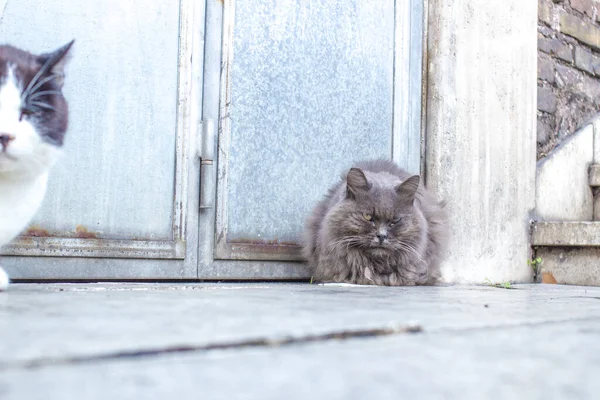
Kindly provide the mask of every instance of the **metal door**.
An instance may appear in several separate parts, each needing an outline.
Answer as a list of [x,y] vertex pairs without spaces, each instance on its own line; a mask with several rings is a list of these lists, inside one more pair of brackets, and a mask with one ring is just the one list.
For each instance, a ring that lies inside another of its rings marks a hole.
[[424,17],[423,0],[344,0],[333,2],[309,2],[302,0],[179,0],[89,1],[84,8],[77,0],[60,1],[8,0],[0,22],[0,39],[35,52],[46,51],[76,37],[75,53],[68,71],[66,94],[72,110],[65,156],[52,175],[48,197],[29,231],[4,250],[3,264],[15,279],[271,279],[307,277],[307,271],[298,261],[298,241],[307,212],[352,161],[376,157],[391,158],[415,173],[421,169],[422,70]]
[[[395,1],[347,0],[331,2],[309,2],[302,0],[225,0],[221,14],[209,21],[209,35],[216,25],[222,26],[219,113],[215,112],[215,103],[205,104],[205,119],[218,119],[218,172],[215,176],[217,197],[215,221],[207,220],[203,231],[208,242],[214,234],[214,244],[201,251],[199,276],[205,278],[252,278],[305,277],[307,272],[299,263],[299,241],[305,217],[313,206],[339,177],[340,171],[358,160],[372,158],[389,158],[416,174],[421,170],[421,134],[423,33],[424,9],[422,0],[401,0]],[[216,76],[205,77],[205,93],[211,93]],[[216,51],[214,44],[207,47],[207,60],[211,51]]]
[[74,38],[76,43],[67,74],[65,94],[70,106],[70,123],[64,157],[52,172],[48,193],[42,208],[28,231],[3,251],[8,255],[3,261],[13,278],[89,279],[94,278],[195,278],[197,274],[197,212],[189,212],[195,201],[198,178],[197,157],[194,149],[199,97],[193,90],[193,81],[200,73],[202,56],[192,61],[192,54],[202,54],[201,43],[203,24],[195,20],[195,11],[204,9],[193,0],[128,0],[89,1],[83,6],[79,0],[15,1],[5,1],[0,26],[1,40],[37,53],[48,51]]

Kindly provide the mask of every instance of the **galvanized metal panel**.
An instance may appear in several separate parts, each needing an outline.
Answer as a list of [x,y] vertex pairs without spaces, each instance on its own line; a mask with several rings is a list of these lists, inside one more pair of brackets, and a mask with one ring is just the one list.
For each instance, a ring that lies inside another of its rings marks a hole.
[[396,0],[395,21],[395,66],[394,87],[393,160],[405,169],[414,174],[420,174],[422,166],[422,130],[424,89],[423,80],[424,50],[425,4],[424,0]]
[[[168,212],[167,240],[141,240],[137,237],[122,239],[105,239],[99,233],[80,227],[75,229],[75,238],[53,237],[23,237],[4,250],[4,255],[33,256],[42,258],[16,257],[4,257],[1,261],[13,278],[22,279],[76,279],[195,278],[197,274],[198,213],[199,161],[195,149],[197,145],[197,128],[200,112],[198,104],[202,104],[202,80],[204,21],[204,3],[191,0],[181,0],[180,5],[172,4],[178,19],[174,32],[179,44],[174,60],[176,67],[175,72],[176,90],[169,102],[176,112],[176,118],[168,132],[157,132],[156,135],[172,136],[168,148],[161,150],[171,154],[172,162],[166,167],[173,186],[161,194],[171,206]],[[153,198],[141,199],[140,206],[150,210],[154,209]],[[79,93],[66,93],[71,103],[79,97]],[[146,166],[138,164],[137,177],[143,173]],[[76,75],[76,65],[71,65],[69,76]],[[74,258],[49,258],[40,256],[69,256]],[[118,138],[125,142],[135,142],[134,138]],[[121,203],[115,200],[111,207],[116,210]],[[126,160],[115,160],[122,163],[131,163],[133,156]],[[126,190],[133,192],[137,187],[130,184]],[[47,234],[42,230],[35,230],[34,235]],[[90,41],[86,47],[99,46]],[[75,150],[67,148],[67,157]],[[85,163],[78,168],[90,168]],[[139,260],[127,260],[121,258],[135,258]],[[130,152],[135,153],[135,147]]]
[[[198,234],[198,278],[205,280],[261,280],[306,279],[310,277],[310,273],[305,266],[294,262],[275,262],[214,260],[215,241],[215,227],[217,207],[200,209],[200,220]],[[222,68],[222,59],[223,13],[223,5],[216,1],[208,1],[206,5],[206,34],[204,44],[204,61],[202,100],[202,120],[207,121],[218,121],[220,112],[220,80]],[[202,184],[204,193],[216,193],[217,168],[206,169]],[[202,143],[200,148],[206,149],[207,144],[202,137]],[[223,159],[223,153],[218,158]]]
[[2,17],[0,39],[34,52],[48,51],[75,37],[76,44],[66,80],[65,94],[70,104],[70,124],[64,156],[53,172],[46,201],[33,224],[57,237],[79,237],[77,231],[83,227],[100,238],[166,240],[173,240],[176,141],[177,133],[178,66],[180,11],[178,3],[171,0],[119,0],[87,1],[84,8],[79,0],[8,1]]
[[[201,117],[203,121],[209,120],[213,122],[213,130],[216,125],[214,121],[219,121],[220,91],[220,79],[222,64],[223,8],[223,4],[216,1],[207,1],[206,6],[204,48],[204,62],[202,86],[202,100],[201,107],[202,113]],[[202,279],[206,276],[204,271],[214,266],[215,231],[216,205],[211,208],[201,209],[198,230],[198,277]],[[203,193],[213,193],[213,205],[216,198],[217,167],[216,162],[213,168],[205,170],[202,181]],[[216,143],[213,141],[213,148],[206,150],[216,152]],[[201,137],[201,148],[205,148],[205,140]],[[217,154],[216,158],[220,159],[221,155]]]
[[300,0],[283,0],[275,7],[262,0],[236,0],[233,53],[231,69],[231,106],[229,110],[231,121],[228,180],[228,237],[230,241],[263,241],[296,242],[304,219],[312,206],[338,177],[340,170],[363,158],[390,157],[391,140],[393,85],[394,5],[392,1],[349,0],[336,2],[308,2]]
[[[222,32],[223,22],[222,15],[223,3],[215,1],[206,2],[196,2],[192,0],[182,0],[182,10],[187,10],[192,3],[197,7],[195,28],[182,19],[182,41],[191,47],[180,52],[180,62],[188,59],[191,65],[184,64],[183,82],[180,86],[180,95],[185,92],[182,87],[190,91],[189,97],[183,97],[186,113],[179,119],[184,128],[178,128],[185,138],[181,143],[185,154],[177,168],[177,175],[186,177],[175,181],[184,183],[188,191],[175,198],[180,207],[174,211],[182,210],[173,226],[179,229],[186,244],[184,252],[185,260],[145,260],[106,258],[66,258],[46,257],[40,258],[4,257],[3,262],[13,277],[19,279],[168,279],[198,277],[202,279],[291,279],[306,278],[309,274],[305,267],[296,263],[272,262],[247,262],[214,260],[215,236],[214,228],[217,214],[226,209],[202,209],[198,215],[199,161],[190,149],[203,147],[195,141],[199,139],[195,125],[199,118],[199,105],[202,104],[202,118],[219,120],[219,75],[222,69],[227,77],[227,56],[221,66],[221,34],[225,34],[224,51],[227,55],[228,36],[227,29],[230,25],[225,17],[225,32]],[[164,241],[132,241],[124,240],[122,246],[139,244],[143,246],[149,242],[154,243],[155,258],[163,258],[161,254],[168,253],[172,247],[163,247]],[[81,255],[86,257],[95,239],[67,239],[73,242],[73,256],[78,248],[83,250]],[[217,178],[216,167],[203,178],[203,185],[210,185],[213,189]],[[133,246],[127,255],[147,258],[147,249]],[[221,114],[225,119],[220,125],[221,134],[227,123],[227,114]],[[193,30],[195,39],[186,40],[185,35]],[[125,256],[116,249],[110,257],[120,257]],[[229,1],[225,0],[225,10],[232,10]],[[222,145],[219,160],[226,159]],[[331,179],[337,179],[337,171],[332,171]],[[392,154],[390,139],[387,156]],[[227,180],[220,180],[219,184],[222,188]],[[206,6],[206,25],[204,21],[204,6]],[[40,248],[31,248],[32,252],[40,252]],[[112,250],[103,249],[105,256]],[[250,245],[251,251],[255,251],[257,247]],[[206,49],[203,61],[202,49]],[[207,30],[205,38],[203,29]],[[396,67],[395,76],[399,73]]]
[[[298,260],[298,242],[304,219],[314,204],[339,177],[339,172],[361,158],[392,158],[412,171],[420,171],[421,139],[421,77],[423,10],[422,2],[370,2],[361,0],[315,3],[287,0],[274,7],[257,0],[225,1],[224,37],[223,52],[225,56],[222,83],[217,224],[217,258]],[[399,30],[397,13],[406,14],[409,28]]]

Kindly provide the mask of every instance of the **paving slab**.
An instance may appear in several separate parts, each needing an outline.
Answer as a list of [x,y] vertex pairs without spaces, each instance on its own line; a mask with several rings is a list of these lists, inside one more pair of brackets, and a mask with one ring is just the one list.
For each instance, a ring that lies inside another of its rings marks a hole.
[[598,349],[599,320],[494,328],[475,328],[443,333],[428,333],[372,339],[356,339],[277,348],[269,347],[238,350],[223,350],[197,354],[101,361],[78,365],[63,365],[18,371],[4,371],[0,377],[0,397],[8,399],[196,399],[386,399],[395,400],[400,399],[594,399],[600,389],[600,353]]
[[595,379],[600,367],[600,289],[551,285],[522,285],[509,290],[486,287],[428,287],[406,288],[359,287],[286,284],[126,284],[54,285],[13,285],[8,292],[0,294],[0,398],[193,398],[298,398],[399,398],[477,398],[588,398],[599,390]]

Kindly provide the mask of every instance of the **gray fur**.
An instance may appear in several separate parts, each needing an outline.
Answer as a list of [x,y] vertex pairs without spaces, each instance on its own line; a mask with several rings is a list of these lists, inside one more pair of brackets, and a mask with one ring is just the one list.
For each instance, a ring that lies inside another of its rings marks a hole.
[[410,175],[392,162],[385,160],[359,162],[343,176],[342,180],[332,187],[324,199],[316,205],[306,224],[303,253],[308,262],[315,280],[323,282],[338,282],[398,286],[435,284],[440,277],[440,264],[445,254],[448,234],[448,220],[443,204],[435,200],[420,182],[420,177]]

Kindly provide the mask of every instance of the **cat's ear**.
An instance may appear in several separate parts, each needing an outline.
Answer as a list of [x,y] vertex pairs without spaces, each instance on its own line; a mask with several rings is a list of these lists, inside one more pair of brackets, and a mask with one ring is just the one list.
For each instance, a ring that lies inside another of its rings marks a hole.
[[355,199],[362,193],[366,192],[370,189],[370,185],[364,173],[361,169],[357,168],[351,168],[347,175],[346,182],[347,180],[347,197],[350,198]]
[[419,186],[420,182],[420,176],[416,175],[409,178],[395,188],[396,192],[398,196],[397,202],[401,205],[406,206],[412,206],[414,203],[415,196]]
[[72,41],[58,49],[50,53],[45,53],[38,56],[38,62],[43,66],[41,67],[45,72],[58,76],[54,81],[62,88],[64,81],[64,69],[70,58],[69,56],[69,52],[75,40]]

